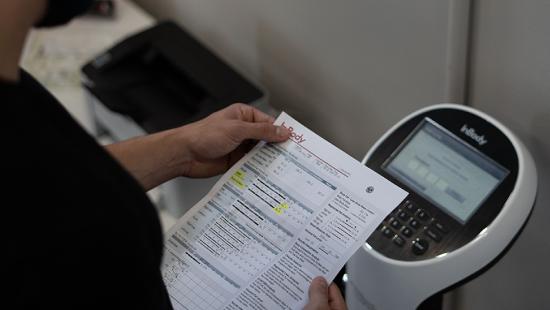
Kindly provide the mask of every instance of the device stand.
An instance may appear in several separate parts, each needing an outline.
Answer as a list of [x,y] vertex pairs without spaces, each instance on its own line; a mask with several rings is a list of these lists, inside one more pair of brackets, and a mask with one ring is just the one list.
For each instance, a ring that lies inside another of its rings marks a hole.
[[430,297],[420,304],[417,310],[441,310],[443,306],[443,295],[441,292]]

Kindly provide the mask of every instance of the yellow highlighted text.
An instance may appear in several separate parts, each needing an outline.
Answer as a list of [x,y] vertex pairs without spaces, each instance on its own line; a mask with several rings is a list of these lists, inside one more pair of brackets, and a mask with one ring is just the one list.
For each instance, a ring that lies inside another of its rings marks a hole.
[[243,173],[239,170],[234,173],[237,177],[238,177],[242,179],[243,179],[244,175],[244,173]]
[[289,206],[283,203],[280,203],[280,207],[283,209],[285,209],[285,210],[289,208]]
[[245,183],[241,180],[234,176],[231,176],[231,180],[235,182],[241,189],[245,187]]

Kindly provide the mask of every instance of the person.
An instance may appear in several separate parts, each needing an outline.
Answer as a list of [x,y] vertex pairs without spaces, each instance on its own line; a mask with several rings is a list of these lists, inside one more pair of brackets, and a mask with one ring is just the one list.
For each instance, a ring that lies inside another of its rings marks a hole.
[[[53,26],[63,24],[87,9],[91,1],[71,0],[0,0],[0,105],[2,109],[2,170],[4,203],[0,214],[0,285],[3,309],[49,308],[54,309],[101,309],[105,308],[172,309],[160,272],[162,252],[162,233],[155,209],[145,194],[147,190],[178,176],[201,178],[223,173],[244,155],[258,141],[278,142],[287,139],[289,134],[286,128],[273,125],[274,118],[246,105],[235,104],[193,124],[151,135],[132,139],[102,148],[72,119],[55,98],[18,65],[27,32],[34,26]],[[324,277],[316,277],[309,288],[309,302],[305,309],[347,309],[342,296],[334,284],[328,286]]]

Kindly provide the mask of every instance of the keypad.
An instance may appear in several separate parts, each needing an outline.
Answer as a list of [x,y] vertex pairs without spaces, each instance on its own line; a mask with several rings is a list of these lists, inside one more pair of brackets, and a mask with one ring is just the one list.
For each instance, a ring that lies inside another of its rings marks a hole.
[[435,242],[440,242],[445,234],[449,232],[450,228],[437,219],[430,216],[430,214],[415,202],[408,200],[400,206],[395,213],[388,215],[381,226],[381,233],[392,241],[395,246],[403,247],[407,243],[411,245],[411,251],[416,255],[422,255],[427,251],[430,241]]

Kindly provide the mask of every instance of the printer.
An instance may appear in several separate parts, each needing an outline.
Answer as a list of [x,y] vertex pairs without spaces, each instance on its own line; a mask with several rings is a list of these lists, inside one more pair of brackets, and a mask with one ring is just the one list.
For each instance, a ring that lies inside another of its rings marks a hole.
[[[200,120],[213,113],[237,102],[250,105],[264,112],[269,113],[268,93],[266,89],[234,69],[173,22],[164,22],[124,40],[83,66],[82,71],[82,81],[85,91],[87,104],[95,123],[95,134],[105,133],[116,142],[181,126]],[[206,194],[219,178],[191,179],[180,177],[161,185],[163,204],[174,217],[179,218]]]

